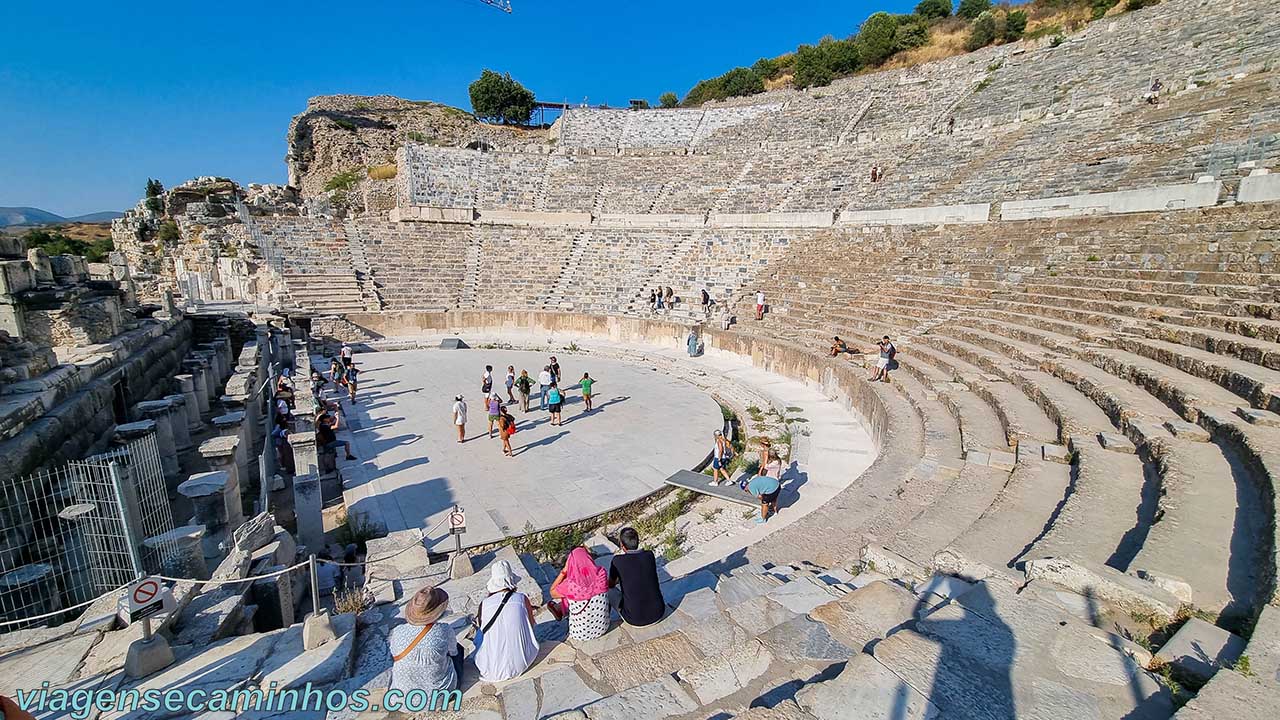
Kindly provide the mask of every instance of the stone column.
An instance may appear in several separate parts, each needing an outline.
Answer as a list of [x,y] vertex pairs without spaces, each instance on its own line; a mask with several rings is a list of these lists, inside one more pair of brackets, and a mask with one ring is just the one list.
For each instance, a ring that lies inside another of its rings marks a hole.
[[208,372],[208,361],[194,354],[183,362],[183,367],[187,369],[193,379],[195,393],[200,415],[209,412],[210,404],[209,384],[207,380]]
[[198,431],[202,429],[201,412],[195,382],[195,377],[191,374],[180,374],[174,376],[185,399],[185,410],[187,414],[187,425],[189,433]]
[[160,535],[150,537],[144,540],[144,546],[158,557],[161,573],[170,577],[189,578],[204,580],[209,578],[209,571],[206,561],[203,540],[207,532],[206,527],[200,523],[176,528]]
[[236,359],[232,353],[232,345],[231,340],[227,337],[218,337],[213,344],[220,351],[223,364],[228,375],[236,367]]
[[180,472],[180,467],[177,456],[177,448],[172,427],[173,417],[173,406],[168,400],[157,400],[139,403],[135,405],[135,409],[139,416],[145,419],[154,421],[158,448],[163,469],[166,476],[170,478],[177,477]]
[[[0,596],[7,607],[24,608],[23,613],[28,616],[39,615],[61,609],[63,605],[58,590],[54,568],[50,565],[42,563],[33,563],[0,575]],[[43,621],[32,621],[33,626],[41,625]],[[12,629],[24,627],[20,625]]]
[[247,482],[249,477],[248,464],[249,446],[244,436],[245,426],[244,419],[246,414],[242,411],[236,411],[212,418],[212,423],[220,437],[236,438],[235,459],[238,480]]
[[227,511],[228,504],[226,498],[230,478],[226,470],[194,474],[186,481],[179,485],[178,492],[190,500],[193,507],[193,514],[191,524],[203,527],[206,531],[202,538],[202,557],[218,557],[220,553],[218,546],[220,541],[229,534],[228,528]]
[[226,377],[225,369],[221,355],[210,343],[200,344],[193,352],[194,355],[204,358],[208,363],[209,374],[206,379],[208,392],[211,398],[221,394],[219,390]]
[[177,313],[177,308],[174,301],[173,292],[167,289],[162,293],[161,304],[161,312],[171,318],[175,317]]
[[175,444],[179,452],[190,450],[193,446],[189,424],[190,420],[190,414],[187,409],[187,395],[179,394],[166,395],[163,399],[167,401],[172,405],[173,411],[171,418],[171,423]]
[[208,439],[200,445],[199,451],[213,470],[227,472],[228,478],[226,497],[226,517],[229,528],[233,531],[243,523],[243,513],[240,494],[239,478],[236,460],[236,452],[239,442],[238,438],[221,436]]
[[294,511],[297,530],[298,540],[309,548],[318,550],[325,547],[323,520],[323,500],[319,475],[313,471],[295,475],[293,482]]

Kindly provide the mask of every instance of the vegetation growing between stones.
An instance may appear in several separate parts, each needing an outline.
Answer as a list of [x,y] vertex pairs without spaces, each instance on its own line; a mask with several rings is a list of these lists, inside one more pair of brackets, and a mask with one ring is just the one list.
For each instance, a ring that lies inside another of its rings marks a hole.
[[398,170],[396,164],[383,164],[369,167],[367,171],[368,178],[376,180],[384,180],[396,178]]
[[364,513],[348,513],[344,508],[338,519],[338,525],[334,531],[334,540],[341,546],[356,544],[361,552],[365,552],[368,540],[383,536],[379,528]]
[[351,170],[337,173],[324,184],[324,191],[332,191],[337,190],[346,191],[352,189],[359,181],[359,176],[356,171]]

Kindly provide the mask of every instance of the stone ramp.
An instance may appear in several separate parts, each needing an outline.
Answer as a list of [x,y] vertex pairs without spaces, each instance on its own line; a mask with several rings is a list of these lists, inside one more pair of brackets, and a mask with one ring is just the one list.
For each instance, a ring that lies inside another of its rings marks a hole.
[[759,500],[753,495],[747,491],[739,488],[737,484],[725,485],[712,485],[708,475],[687,470],[680,470],[663,480],[666,484],[723,500],[750,507],[759,507]]

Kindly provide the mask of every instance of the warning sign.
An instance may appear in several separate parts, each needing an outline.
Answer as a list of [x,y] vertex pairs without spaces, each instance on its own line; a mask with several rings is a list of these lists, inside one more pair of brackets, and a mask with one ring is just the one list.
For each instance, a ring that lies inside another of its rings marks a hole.
[[128,598],[129,622],[135,622],[142,619],[172,612],[176,607],[176,603],[170,589],[164,586],[161,580],[155,577],[149,577],[137,581],[129,587]]
[[456,508],[450,512],[449,519],[449,530],[450,534],[456,535],[465,533],[465,512],[460,508]]

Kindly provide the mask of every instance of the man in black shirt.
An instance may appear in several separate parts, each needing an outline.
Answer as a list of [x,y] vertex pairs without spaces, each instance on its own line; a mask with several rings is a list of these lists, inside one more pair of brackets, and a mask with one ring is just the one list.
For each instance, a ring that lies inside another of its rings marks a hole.
[[639,550],[639,539],[637,531],[630,527],[624,527],[618,535],[623,550],[613,556],[609,578],[609,587],[620,587],[621,597],[619,611],[624,621],[633,626],[645,626],[658,622],[665,615],[665,603],[660,590],[655,558],[651,550]]
[[339,427],[338,418],[323,408],[320,408],[315,420],[315,433],[316,443],[319,448],[336,452],[340,448],[344,449],[347,461],[358,459],[351,453],[350,442],[336,439],[336,431]]

